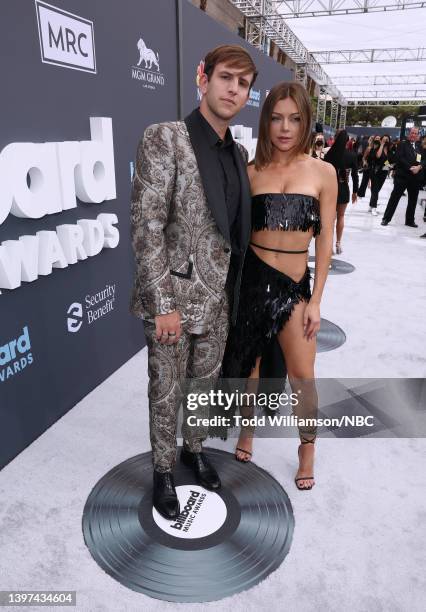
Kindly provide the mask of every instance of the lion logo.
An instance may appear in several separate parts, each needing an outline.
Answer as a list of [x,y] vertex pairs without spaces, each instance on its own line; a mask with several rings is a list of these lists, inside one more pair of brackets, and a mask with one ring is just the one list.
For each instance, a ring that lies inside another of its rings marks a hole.
[[151,70],[153,63],[157,67],[157,71],[160,71],[159,61],[159,57],[158,52],[156,55],[153,50],[148,48],[142,38],[140,38],[137,44],[138,49],[140,54],[139,60],[137,65],[140,66],[143,61],[145,64],[145,69]]

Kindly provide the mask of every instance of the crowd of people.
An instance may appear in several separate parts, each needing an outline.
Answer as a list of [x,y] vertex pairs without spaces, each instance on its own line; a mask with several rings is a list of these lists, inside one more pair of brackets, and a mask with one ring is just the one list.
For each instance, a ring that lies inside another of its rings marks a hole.
[[[394,186],[381,222],[381,226],[387,226],[391,221],[402,195],[408,196],[405,218],[405,226],[416,228],[415,211],[421,189],[426,191],[426,134],[421,135],[418,127],[412,127],[405,139],[392,139],[388,134],[352,137],[344,130],[338,131],[333,139],[326,141],[320,124],[316,124],[316,130],[312,137],[311,152],[312,156],[329,162],[335,167],[338,181],[338,197],[336,217],[336,241],[335,254],[343,253],[341,244],[344,226],[344,215],[350,199],[349,176],[352,175],[352,203],[356,203],[357,199],[366,197],[366,189],[370,187],[370,197],[368,211],[372,216],[378,216],[377,206],[380,192],[387,177],[393,178]],[[423,212],[423,219],[426,223],[426,205]],[[359,184],[358,173],[363,175]],[[426,238],[425,232],[420,238]]]

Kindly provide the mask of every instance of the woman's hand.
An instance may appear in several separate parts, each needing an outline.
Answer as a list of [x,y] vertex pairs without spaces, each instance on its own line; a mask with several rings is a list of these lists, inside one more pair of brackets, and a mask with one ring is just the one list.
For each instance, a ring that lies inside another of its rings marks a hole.
[[310,301],[306,306],[304,313],[304,337],[306,337],[308,341],[313,339],[317,334],[320,328],[320,308],[318,303]]

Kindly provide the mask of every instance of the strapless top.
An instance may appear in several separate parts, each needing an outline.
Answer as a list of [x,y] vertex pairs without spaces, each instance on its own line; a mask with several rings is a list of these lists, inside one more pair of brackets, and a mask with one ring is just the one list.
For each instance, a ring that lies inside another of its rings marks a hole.
[[320,207],[318,199],[313,196],[295,193],[269,193],[265,194],[259,194],[252,197],[252,230],[258,231],[260,230],[307,231],[312,227],[314,236],[318,235],[321,229],[320,212]]

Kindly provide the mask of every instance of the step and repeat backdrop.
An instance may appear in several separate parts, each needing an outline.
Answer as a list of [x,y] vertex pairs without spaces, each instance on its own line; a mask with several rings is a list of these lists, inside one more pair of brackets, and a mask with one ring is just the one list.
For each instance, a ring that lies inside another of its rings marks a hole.
[[247,45],[261,71],[247,106],[235,123],[234,134],[249,147],[254,145],[261,103],[275,82],[292,78],[292,74],[222,27],[184,0],[181,4],[180,29],[176,1],[123,0],[114,3],[101,0],[2,0],[0,8],[0,64],[2,79],[0,122],[0,469],[127,360],[145,344],[141,322],[129,314],[129,299],[133,276],[133,257],[130,241],[129,206],[135,151],[145,128],[151,123],[179,119],[179,70],[178,37],[181,32],[183,115],[199,104],[196,72],[207,50],[225,42]]

